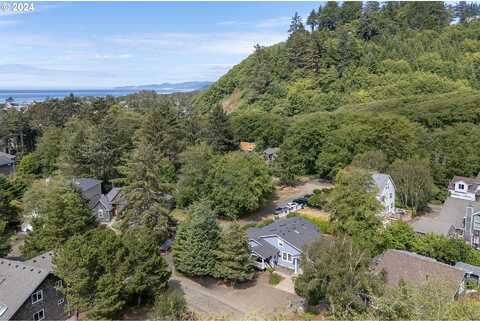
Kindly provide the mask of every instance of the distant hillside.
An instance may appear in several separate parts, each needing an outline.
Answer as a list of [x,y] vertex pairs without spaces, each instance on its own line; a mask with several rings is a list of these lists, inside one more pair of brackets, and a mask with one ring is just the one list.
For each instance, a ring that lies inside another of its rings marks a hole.
[[147,85],[133,86],[128,86],[116,87],[113,89],[122,90],[151,90],[161,92],[181,92],[201,90],[206,89],[212,83],[205,81],[192,81],[194,82],[171,83],[151,84]]
[[385,171],[398,160],[415,159],[425,160],[437,186],[442,190],[453,176],[475,176],[480,170],[480,143],[477,138],[480,134],[480,21],[477,17],[480,7],[472,5],[472,10],[463,10],[470,4],[459,2],[453,11],[451,3],[435,2],[338,2],[328,1],[318,9],[312,10],[304,27],[302,17],[294,15],[285,41],[270,47],[256,47],[255,52],[233,68],[205,91],[196,95],[193,102],[199,111],[207,112],[219,104],[229,114],[234,127],[236,140],[255,141],[260,148],[281,147],[276,162],[277,173],[282,181],[290,182],[298,175],[315,175],[332,180],[338,171],[351,163],[355,157],[362,159],[378,158],[375,170]]
[[271,47],[257,47],[255,52],[235,67],[196,98],[195,104],[204,111],[219,103],[226,111],[259,110],[276,113],[287,117],[320,111],[333,111],[344,105],[362,104],[406,97],[421,96],[428,100],[428,96],[468,90],[480,90],[480,21],[456,17],[465,23],[450,24],[454,19],[448,6],[442,2],[387,2],[382,5],[377,2],[367,2],[362,9],[362,2],[346,2],[342,5],[328,1],[321,11],[313,11],[308,18],[308,26],[304,26],[300,17],[294,16],[286,41]]

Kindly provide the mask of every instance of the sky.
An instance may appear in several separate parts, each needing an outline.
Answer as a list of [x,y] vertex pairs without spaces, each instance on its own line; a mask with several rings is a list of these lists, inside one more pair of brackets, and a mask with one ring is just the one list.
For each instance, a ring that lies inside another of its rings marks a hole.
[[34,12],[14,14],[11,9],[0,8],[0,89],[89,89],[168,82],[201,81],[214,81],[250,54],[255,44],[268,46],[285,40],[291,16],[297,11],[303,18],[313,9],[319,6],[321,2],[34,2]]

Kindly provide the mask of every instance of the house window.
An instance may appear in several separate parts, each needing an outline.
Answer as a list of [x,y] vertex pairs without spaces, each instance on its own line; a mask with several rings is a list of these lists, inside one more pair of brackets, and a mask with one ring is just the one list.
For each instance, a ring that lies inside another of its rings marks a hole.
[[458,189],[460,190],[464,190],[465,189],[465,185],[460,183],[459,185],[458,183]]
[[55,288],[58,289],[62,288],[63,282],[62,284],[62,280],[57,280],[55,283]]
[[104,214],[103,210],[99,209],[101,210],[98,210],[98,214],[99,218],[104,218]]
[[63,305],[65,300],[63,299],[65,298],[62,298],[58,300],[57,303],[59,305]]
[[283,245],[283,241],[279,240],[278,241],[278,245],[279,247],[283,247],[284,243]]
[[39,321],[45,319],[45,316],[44,309],[41,310],[33,314],[33,320],[35,321]]
[[393,194],[391,192],[389,195],[390,199],[394,198],[393,197]]
[[282,252],[282,259],[285,261],[290,262],[294,261],[292,260],[292,256],[291,254],[286,252]]
[[31,299],[32,297],[32,304],[34,304],[43,300],[43,290],[40,290],[32,294]]

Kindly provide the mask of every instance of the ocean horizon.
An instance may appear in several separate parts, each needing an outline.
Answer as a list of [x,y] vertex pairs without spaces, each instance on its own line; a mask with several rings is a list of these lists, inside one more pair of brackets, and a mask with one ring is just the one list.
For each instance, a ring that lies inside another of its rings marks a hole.
[[[112,96],[116,97],[128,95],[142,91],[142,89],[62,89],[58,90],[0,90],[0,104],[10,97],[14,99],[15,103],[22,105],[31,103],[44,101],[47,99],[61,99],[73,93],[75,96],[82,97],[101,97]],[[155,90],[161,94],[169,94],[175,92],[174,90]]]

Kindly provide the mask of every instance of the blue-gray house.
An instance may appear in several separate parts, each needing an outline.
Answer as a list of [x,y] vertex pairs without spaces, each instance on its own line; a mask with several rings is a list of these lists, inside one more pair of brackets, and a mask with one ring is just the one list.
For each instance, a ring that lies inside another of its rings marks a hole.
[[294,270],[295,274],[300,271],[300,257],[304,246],[316,240],[320,237],[320,233],[315,225],[304,219],[299,217],[291,217],[293,218],[280,219],[262,228],[251,228],[247,230],[250,248],[255,259],[256,266],[261,269],[265,269],[269,266],[273,268],[279,266]]

